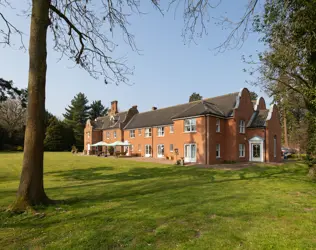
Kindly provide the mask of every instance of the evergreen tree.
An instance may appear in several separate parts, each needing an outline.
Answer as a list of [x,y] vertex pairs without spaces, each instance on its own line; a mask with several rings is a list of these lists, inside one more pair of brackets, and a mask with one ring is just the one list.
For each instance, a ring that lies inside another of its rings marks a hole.
[[96,119],[97,117],[104,116],[107,114],[108,110],[108,108],[106,108],[102,105],[101,100],[97,100],[99,101],[93,101],[91,105],[90,104],[89,118],[92,120]]
[[70,105],[66,109],[66,113],[64,114],[63,115],[65,119],[65,123],[73,130],[75,139],[75,143],[78,149],[81,150],[83,149],[84,141],[84,129],[86,121],[89,117],[89,111],[88,100],[86,96],[82,93],[78,93],[72,100]]
[[189,101],[190,102],[201,100],[202,100],[202,96],[198,93],[195,92],[190,96]]
[[258,97],[258,94],[252,91],[251,93],[250,91],[250,96],[252,101],[256,101]]
[[50,119],[49,124],[48,128],[47,126],[46,136],[44,142],[44,147],[46,151],[69,151],[74,143],[75,141],[74,137],[73,130],[67,126],[64,122],[60,121],[54,116]]

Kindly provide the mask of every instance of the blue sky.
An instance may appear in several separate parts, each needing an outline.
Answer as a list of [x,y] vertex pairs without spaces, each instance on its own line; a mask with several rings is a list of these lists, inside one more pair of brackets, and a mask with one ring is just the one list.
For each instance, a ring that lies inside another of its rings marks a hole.
[[[208,27],[208,34],[197,40],[197,44],[185,45],[181,36],[183,25],[182,15],[179,11],[174,19],[174,11],[163,16],[148,3],[141,8],[148,14],[140,16],[133,16],[130,20],[130,30],[135,36],[137,46],[142,50],[142,56],[132,51],[126,44],[120,43],[116,52],[117,56],[127,55],[129,67],[135,67],[134,75],[130,77],[130,82],[135,84],[129,86],[124,84],[118,85],[105,85],[102,79],[96,80],[90,77],[88,73],[78,67],[74,67],[71,61],[64,59],[58,62],[59,54],[52,50],[51,36],[48,42],[48,59],[46,107],[52,113],[60,117],[72,98],[79,92],[85,93],[90,101],[101,100],[105,106],[109,106],[112,100],[118,100],[119,110],[125,110],[134,105],[138,105],[139,111],[148,111],[152,106],[163,107],[187,102],[192,92],[199,92],[204,98],[238,91],[243,87],[247,87],[251,90],[255,90],[261,96],[260,89],[247,84],[246,80],[254,79],[242,71],[247,66],[241,60],[242,55],[256,54],[256,51],[263,49],[263,45],[259,43],[257,35],[250,35],[246,42],[241,49],[229,50],[223,53],[217,53],[212,49],[225,40],[228,32],[221,27],[214,25],[215,20],[211,19]],[[27,87],[28,72],[28,53],[14,48],[0,48],[0,77],[14,81],[18,87]],[[247,0],[232,1],[224,0],[219,8],[212,10],[210,17],[228,16],[236,21],[243,13]],[[24,39],[26,45],[28,46],[29,18],[24,16],[15,16],[15,11],[0,9],[14,23],[26,33]]]

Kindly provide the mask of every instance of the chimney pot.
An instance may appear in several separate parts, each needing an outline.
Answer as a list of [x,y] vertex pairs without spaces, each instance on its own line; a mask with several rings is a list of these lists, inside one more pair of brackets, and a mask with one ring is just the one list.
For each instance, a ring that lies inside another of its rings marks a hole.
[[133,105],[132,108],[137,109],[137,105]]
[[157,110],[157,107],[152,107],[152,110]]

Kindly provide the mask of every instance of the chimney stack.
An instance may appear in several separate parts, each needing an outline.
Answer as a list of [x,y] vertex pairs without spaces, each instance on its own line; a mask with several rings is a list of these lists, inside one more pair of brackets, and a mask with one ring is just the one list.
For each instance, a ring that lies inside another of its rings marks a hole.
[[118,101],[114,100],[116,101],[112,101],[111,104],[111,112],[109,112],[113,115],[118,113]]
[[152,107],[153,112],[155,110],[157,110],[157,107]]
[[135,105],[131,107],[134,109],[138,109],[136,108],[139,106]]

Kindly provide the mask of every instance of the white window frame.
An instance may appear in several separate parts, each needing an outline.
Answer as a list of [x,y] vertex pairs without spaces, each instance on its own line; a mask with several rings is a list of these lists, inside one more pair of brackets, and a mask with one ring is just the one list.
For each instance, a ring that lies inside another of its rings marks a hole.
[[244,134],[245,134],[245,120],[240,120],[239,123],[239,133]]
[[113,137],[116,138],[117,138],[117,134],[115,130],[113,133]]
[[89,139],[90,137],[90,132],[87,132],[87,135]]
[[274,148],[274,158],[278,157],[277,156],[277,148],[276,150],[277,146],[277,138],[275,134],[273,139],[274,141],[273,140]]
[[138,129],[138,136],[141,136],[142,134],[142,129]]
[[109,139],[110,139],[110,132],[108,130],[106,133],[106,138]]
[[174,125],[170,125],[169,129],[170,131],[170,133],[174,133]]
[[162,126],[160,127],[158,127],[157,130],[157,136],[159,137],[163,137],[164,135],[164,127]]
[[147,137],[147,138],[152,136],[152,128],[145,128],[145,137]]
[[[173,152],[174,150],[174,144],[170,144],[169,149],[170,152]],[[171,146],[172,146],[172,147],[171,148]]]
[[133,130],[130,130],[130,138],[135,138],[135,129],[131,129]]
[[[163,158],[165,153],[165,149],[164,144],[158,144],[157,146],[157,158]],[[161,155],[158,154],[159,152],[159,147],[163,147],[163,154]]]
[[246,147],[245,144],[239,144],[239,156],[240,158],[244,158],[245,156],[245,151]]
[[195,118],[191,118],[189,119],[185,119],[184,122],[184,131],[185,133],[189,133],[196,132],[196,120]]
[[221,157],[220,150],[221,152],[220,148],[220,144],[216,144],[216,157],[217,159],[221,158]]
[[[197,160],[197,144],[195,143],[190,143],[188,144],[184,144],[184,158],[185,162],[196,162]],[[187,145],[190,149],[190,152],[189,157],[186,157],[186,149]],[[194,154],[195,156],[196,157],[192,158],[192,148],[194,145],[195,150]]]
[[[145,157],[151,157],[152,155],[152,146],[150,144],[146,144],[145,147]],[[148,147],[150,149],[148,154]]]
[[220,131],[220,120],[218,117],[216,120],[216,132],[219,133]]
[[134,152],[134,147],[132,143],[130,146],[130,151],[133,152]]

